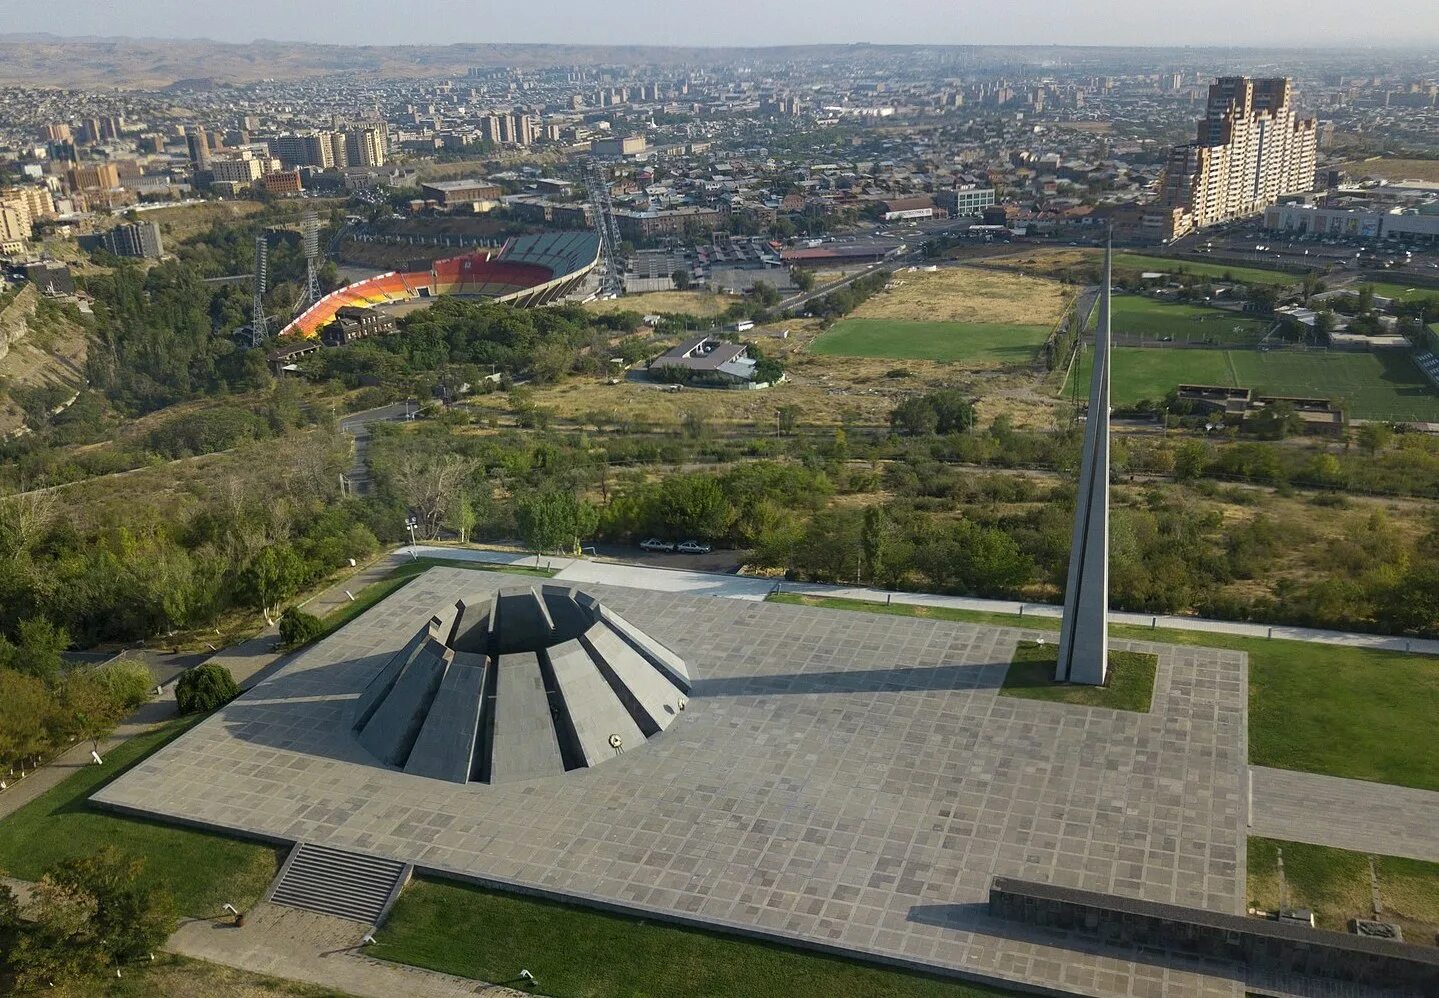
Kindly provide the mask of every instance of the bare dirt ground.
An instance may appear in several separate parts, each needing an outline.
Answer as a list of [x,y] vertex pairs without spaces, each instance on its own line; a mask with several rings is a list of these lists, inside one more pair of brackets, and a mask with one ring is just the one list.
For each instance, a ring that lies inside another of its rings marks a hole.
[[[38,331],[33,325],[38,294],[32,286],[26,286],[0,315],[0,340],[10,345],[0,358],[0,384],[12,387],[40,385],[52,383],[78,387],[83,384],[88,342],[83,329],[66,320],[52,320]],[[17,430],[25,424],[22,411],[7,395],[0,395],[0,438]]]
[[663,291],[626,295],[618,299],[593,301],[585,304],[586,310],[599,314],[605,314],[628,311],[644,314],[671,313],[685,313],[702,317],[710,317],[719,315],[738,299],[733,296],[714,294],[703,291]]
[[[160,223],[163,239],[168,243],[177,242],[207,231],[215,221],[232,221],[259,213],[264,208],[260,203],[248,201],[217,201],[169,208],[158,208],[141,213],[142,220]],[[117,217],[117,223],[124,220]]]
[[1416,180],[1432,182],[1439,182],[1439,160],[1386,158],[1377,157],[1346,164],[1345,170],[1355,176],[1373,176],[1393,181],[1404,180]]
[[894,289],[876,295],[853,312],[851,317],[860,318],[934,322],[942,321],[1026,325],[1053,325],[1058,322],[1066,303],[1067,293],[1061,284],[1002,271],[966,267],[945,267],[934,272],[904,270],[896,272],[893,279]]

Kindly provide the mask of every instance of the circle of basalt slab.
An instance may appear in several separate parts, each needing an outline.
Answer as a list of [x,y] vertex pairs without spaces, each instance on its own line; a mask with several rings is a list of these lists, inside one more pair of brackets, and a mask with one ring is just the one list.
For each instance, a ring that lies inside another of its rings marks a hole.
[[430,619],[381,669],[358,699],[352,728],[358,740],[380,762],[410,774],[455,782],[500,783],[554,776],[593,766],[639,747],[673,723],[685,707],[691,681],[681,658],[587,594],[558,584],[508,589],[459,601]]

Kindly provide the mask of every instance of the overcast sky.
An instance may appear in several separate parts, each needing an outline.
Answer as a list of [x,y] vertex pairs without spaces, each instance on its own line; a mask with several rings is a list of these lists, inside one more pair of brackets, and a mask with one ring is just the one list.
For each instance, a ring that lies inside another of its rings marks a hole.
[[452,42],[545,42],[701,45],[751,45],[855,42],[981,44],[1346,46],[1357,44],[1416,44],[1439,42],[1439,0],[1124,0],[632,0],[183,0],[64,0],[56,3],[4,2],[3,31],[87,35],[208,38],[238,43],[256,38],[353,44],[444,44]]

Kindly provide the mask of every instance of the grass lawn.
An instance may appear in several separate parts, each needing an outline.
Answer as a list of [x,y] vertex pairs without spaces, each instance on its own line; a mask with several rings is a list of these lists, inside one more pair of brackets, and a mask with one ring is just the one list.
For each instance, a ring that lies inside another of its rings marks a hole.
[[[1439,716],[1439,658],[1370,649],[1192,631],[1111,625],[1110,637],[1230,649],[1249,654],[1249,729],[1250,763],[1439,791],[1439,734],[1433,719]],[[1060,619],[894,604],[779,594],[776,601],[834,608],[1058,631]]]
[[88,980],[67,988],[59,988],[49,993],[59,998],[199,998],[225,996],[233,998],[346,998],[346,993],[327,988],[258,974],[223,965],[157,951],[154,963],[134,966],[120,979],[109,977]]
[[174,720],[122,743],[107,755],[104,766],[82,769],[0,823],[0,868],[13,876],[34,881],[59,860],[90,854],[105,844],[146,860],[145,876],[171,890],[181,913],[198,917],[216,917],[228,901],[243,910],[257,901],[278,870],[276,848],[137,818],[123,817],[88,805],[87,797],[201,720],[202,715]]
[[1302,353],[1279,351],[1230,351],[1230,358],[1241,384],[1264,394],[1326,397],[1346,400],[1352,416],[1378,419],[1439,421],[1439,393],[1425,378],[1406,351],[1383,351],[1372,353]]
[[[1277,853],[1282,848],[1288,907],[1312,909],[1319,927],[1337,931],[1348,931],[1348,920],[1355,917],[1374,917],[1370,855],[1334,848],[1255,837],[1249,837],[1247,855],[1247,896],[1251,905],[1272,912],[1280,907],[1281,895]],[[1432,940],[1439,925],[1439,864],[1403,858],[1376,856],[1374,860],[1384,921],[1398,922],[1404,930],[1406,943]]]
[[1299,275],[1275,270],[1218,263],[1208,263],[1121,252],[1114,255],[1114,265],[1116,269],[1137,271],[1180,272],[1223,280],[1227,279],[1242,282],[1281,285],[1298,283],[1302,279]]
[[1028,363],[1051,333],[1051,327],[1036,325],[1017,325],[990,323],[930,322],[883,319],[847,318],[835,324],[810,345],[810,352],[825,355],[874,358],[946,361],[973,361],[1003,364]]
[[1366,283],[1370,283],[1376,296],[1405,301],[1431,297],[1439,298],[1439,287],[1431,287],[1389,282],[1365,282],[1360,281],[1349,288],[1357,294],[1357,290]]
[[[1236,383],[1228,357],[1229,351],[1217,350],[1169,348],[1113,347],[1111,358],[1111,397],[1115,405],[1129,405],[1146,399],[1160,403],[1179,383],[1232,386]],[[1093,351],[1087,345],[1072,367],[1069,382],[1066,386],[1066,397],[1086,398],[1092,370]]]
[[417,879],[402,894],[366,955],[496,983],[514,983],[522,966],[536,975],[539,993],[570,998],[802,998],[977,998],[1006,992],[725,935],[574,907],[554,902],[442,881]]
[[[1115,334],[1142,336],[1147,339],[1170,338],[1176,342],[1257,343],[1272,325],[1271,321],[1257,319],[1202,305],[1162,301],[1135,295],[1116,295],[1113,301],[1112,327]],[[1095,328],[1098,317],[1097,307],[1091,314],[1090,328]]]
[[[1249,387],[1259,394],[1333,398],[1346,402],[1353,417],[1402,421],[1439,421],[1439,395],[1403,350],[1372,353],[1177,349],[1173,348],[1115,347],[1111,358],[1112,395],[1115,405],[1131,404],[1144,399],[1159,401],[1180,383]],[[1066,394],[1087,394],[1093,352],[1087,349],[1073,367]]]
[[1106,686],[1055,682],[1054,677],[1057,664],[1058,644],[1053,642],[1020,641],[1001,688],[1000,695],[1062,703],[1143,712],[1150,711],[1158,657],[1152,654],[1110,650]]

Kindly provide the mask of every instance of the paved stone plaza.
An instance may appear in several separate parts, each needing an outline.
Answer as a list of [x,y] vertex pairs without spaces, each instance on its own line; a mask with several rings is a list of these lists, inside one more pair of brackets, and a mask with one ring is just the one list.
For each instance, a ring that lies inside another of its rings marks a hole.
[[425,868],[935,967],[1094,995],[1242,995],[1243,983],[1181,964],[1133,963],[989,919],[984,910],[991,876],[1004,875],[1231,912],[1243,912],[1247,669],[1243,654],[1215,649],[1116,643],[1160,655],[1154,705],[1148,715],[1035,702],[996,694],[1022,630],[585,584],[590,593],[684,657],[695,685],[685,715],[651,742],[593,769],[505,785],[453,784],[382,769],[351,736],[353,704],[369,679],[437,608],[464,596],[534,581],[494,573],[435,568],[95,795],[102,804],[275,839],[302,840],[408,861]]

